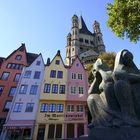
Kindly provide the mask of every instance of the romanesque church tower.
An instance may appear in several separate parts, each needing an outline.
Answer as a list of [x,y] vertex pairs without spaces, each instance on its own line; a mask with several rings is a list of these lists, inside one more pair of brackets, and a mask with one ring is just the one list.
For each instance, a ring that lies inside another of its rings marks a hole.
[[79,57],[83,64],[87,64],[95,62],[95,61],[100,53],[103,52],[105,52],[105,46],[103,40],[103,36],[101,32],[100,25],[97,21],[94,21],[93,26],[93,33],[89,31],[86,25],[82,16],[81,15],[79,19],[77,15],[74,15],[72,18],[72,26],[71,31],[67,36],[66,56],[65,61],[66,61],[66,65],[70,66],[72,64],[76,57],[77,56]]

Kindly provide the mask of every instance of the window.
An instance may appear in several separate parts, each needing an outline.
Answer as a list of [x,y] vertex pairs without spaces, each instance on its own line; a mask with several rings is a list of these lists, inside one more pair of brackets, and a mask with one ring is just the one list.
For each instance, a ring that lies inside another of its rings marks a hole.
[[7,72],[4,72],[1,77],[1,80],[8,80],[9,74],[11,73]]
[[71,87],[71,94],[76,94],[76,87]]
[[33,112],[34,103],[27,103],[25,112]]
[[83,42],[83,38],[79,38],[79,41],[82,42]]
[[56,107],[56,111],[59,112],[63,112],[63,104],[57,104]]
[[25,70],[24,78],[30,78],[31,76],[31,72],[32,71],[28,70],[26,72]]
[[14,96],[16,92],[16,87],[11,87],[9,94],[9,96]]
[[76,79],[76,73],[72,73],[72,79]]
[[24,103],[16,103],[14,107],[14,108],[13,112],[21,112],[23,104]]
[[11,68],[12,64],[10,62],[7,66],[7,68]]
[[85,43],[89,44],[88,43],[90,42],[86,39],[85,38]]
[[26,94],[28,86],[29,85],[21,85],[20,89],[19,94]]
[[82,74],[78,74],[78,79],[82,80]]
[[50,104],[49,107],[49,112],[55,112],[56,106],[56,104]]
[[36,65],[40,66],[41,62],[42,61],[38,61],[37,60]]
[[16,74],[14,80],[16,82],[18,82],[20,78],[20,75],[22,74]]
[[35,79],[39,79],[40,77],[41,72],[39,71],[35,71],[34,78]]
[[42,105],[41,103],[41,110],[39,111],[44,112],[48,112],[48,104],[43,103]]
[[11,107],[11,103],[13,102],[10,101],[6,101],[5,104],[3,111],[6,112],[8,112]]
[[57,78],[63,78],[63,71],[58,71],[57,76]]
[[22,64],[9,63],[7,66],[7,68],[11,69],[15,69],[22,70],[23,66]]
[[44,93],[50,93],[51,85],[52,84],[47,84],[47,82],[44,86]]
[[65,85],[60,85],[59,89],[59,93],[65,93]]
[[72,48],[72,51],[74,51],[74,48]]
[[22,58],[22,56],[21,55],[17,55],[15,59],[17,60],[21,60]]
[[37,93],[38,85],[32,85],[30,90],[30,94],[36,95]]
[[79,67],[79,63],[76,63],[76,67]]
[[79,94],[84,94],[84,90],[83,87],[79,87]]
[[67,105],[67,112],[74,112],[74,105]]
[[77,105],[77,112],[83,112],[84,108],[83,105]]
[[0,95],[1,95],[4,89],[4,86],[0,85]]
[[56,76],[56,70],[51,70],[50,75],[51,78],[55,78]]
[[60,63],[60,60],[56,60],[55,63],[57,65],[61,64]]
[[52,93],[58,93],[58,84],[53,84],[52,87]]
[[93,41],[90,41],[90,44],[94,45]]

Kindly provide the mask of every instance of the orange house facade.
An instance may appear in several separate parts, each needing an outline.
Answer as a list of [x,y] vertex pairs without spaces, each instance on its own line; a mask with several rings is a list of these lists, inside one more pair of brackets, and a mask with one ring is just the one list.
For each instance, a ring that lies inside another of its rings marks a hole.
[[9,110],[11,106],[13,96],[14,96],[16,89],[17,84],[20,78],[20,76],[22,69],[24,65],[27,65],[26,56],[26,50],[24,44],[22,44],[22,46],[9,55],[7,58],[3,59],[3,61],[1,65],[0,72],[0,132],[1,134],[3,124],[5,123],[6,117]]
[[14,51],[6,58],[1,59],[0,64],[0,133],[1,135],[3,125],[5,122],[8,112],[11,107],[12,100],[14,95],[15,95],[18,82],[20,78],[23,67],[29,65],[34,59],[36,55],[35,54],[27,53],[26,50],[25,44],[22,44],[18,49]]

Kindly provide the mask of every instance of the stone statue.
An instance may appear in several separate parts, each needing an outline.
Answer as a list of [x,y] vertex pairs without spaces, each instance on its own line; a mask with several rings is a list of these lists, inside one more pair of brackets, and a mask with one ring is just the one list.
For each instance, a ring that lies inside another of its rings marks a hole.
[[140,116],[138,112],[139,112],[138,109],[140,109],[140,104],[138,101],[138,100],[140,101],[140,73],[133,61],[133,57],[132,53],[127,50],[123,50],[119,52],[118,52],[115,59],[115,64],[113,74],[112,76],[114,81],[114,85],[115,95],[119,103],[121,113],[124,124],[128,124],[134,126],[140,125],[140,123],[137,118]]
[[88,93],[89,95],[87,101],[90,112],[92,117],[92,121],[90,125],[89,126],[90,128],[95,127],[112,127],[133,126],[140,126],[140,77],[140,73],[133,61],[133,57],[132,53],[127,50],[123,50],[118,53],[117,54],[115,60],[115,64],[113,72],[99,59],[95,62],[94,67],[93,73],[95,78],[94,78],[93,82],[90,87]]
[[113,126],[113,118],[120,118],[118,113],[115,113],[119,111],[118,103],[115,97],[114,88],[114,82],[112,76],[112,71],[108,68],[106,64],[101,61],[101,59],[98,59],[94,64],[93,74],[94,76],[94,80],[89,89],[88,93],[89,95],[87,101],[89,109],[91,113],[92,118],[92,122],[89,126],[90,128],[93,127],[109,127]]

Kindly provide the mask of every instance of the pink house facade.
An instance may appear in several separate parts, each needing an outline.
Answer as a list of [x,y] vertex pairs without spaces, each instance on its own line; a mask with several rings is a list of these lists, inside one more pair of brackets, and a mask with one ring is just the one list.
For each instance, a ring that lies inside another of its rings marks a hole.
[[65,117],[64,122],[65,120],[65,126],[64,130],[65,138],[77,138],[81,136],[82,135],[86,135],[88,130],[87,125],[88,125],[87,112],[87,107],[88,83],[87,73],[86,72],[78,57],[77,57],[74,62],[70,68],[68,68],[68,74],[67,87],[67,91],[66,108]]

